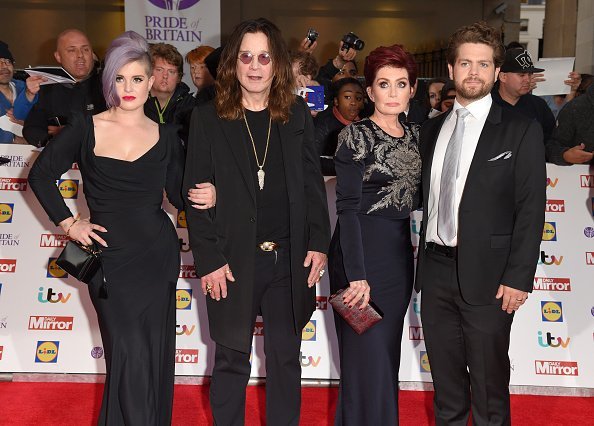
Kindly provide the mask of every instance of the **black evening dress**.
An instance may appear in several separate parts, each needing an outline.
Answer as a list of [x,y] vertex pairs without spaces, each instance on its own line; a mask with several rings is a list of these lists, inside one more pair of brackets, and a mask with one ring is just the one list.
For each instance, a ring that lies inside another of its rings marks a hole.
[[102,249],[102,259],[107,285],[107,299],[99,296],[103,277],[100,270],[89,285],[90,296],[96,310],[104,348],[107,374],[99,420],[99,425],[170,425],[173,401],[175,341],[175,291],[180,265],[179,244],[175,229],[167,214],[161,208],[164,188],[170,201],[178,208],[182,207],[181,190],[183,150],[175,128],[164,125],[159,126],[159,139],[146,153],[136,160],[128,161],[94,155],[94,129],[92,117],[77,116],[42,152],[31,169],[29,180],[32,188],[43,207],[55,224],[72,215],[54,182],[76,162],[79,164],[86,200],[91,214],[91,222],[106,227],[107,233],[101,234],[109,246]]
[[341,376],[335,421],[335,425],[394,425],[398,423],[398,374],[403,323],[413,286],[413,253],[410,234],[410,212],[418,207],[421,163],[418,147],[418,125],[403,123],[404,135],[397,138],[386,133],[370,119],[366,118],[348,126],[340,132],[335,159],[337,180],[336,191],[337,223],[329,251],[330,284],[332,293],[348,285],[351,281],[368,280],[371,298],[384,313],[384,319],[361,335],[357,334],[342,318],[335,314],[335,322],[339,345]]

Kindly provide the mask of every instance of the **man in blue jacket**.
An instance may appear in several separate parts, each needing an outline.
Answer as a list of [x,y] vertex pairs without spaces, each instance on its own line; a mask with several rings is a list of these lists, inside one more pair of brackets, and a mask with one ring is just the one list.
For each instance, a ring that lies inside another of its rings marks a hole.
[[[27,83],[13,78],[14,72],[14,58],[5,42],[0,41],[0,116],[8,115],[11,120],[16,122],[24,120],[38,98],[36,94],[39,89],[39,78],[37,77],[28,79]],[[13,133],[0,129],[0,143],[12,143],[16,137]]]

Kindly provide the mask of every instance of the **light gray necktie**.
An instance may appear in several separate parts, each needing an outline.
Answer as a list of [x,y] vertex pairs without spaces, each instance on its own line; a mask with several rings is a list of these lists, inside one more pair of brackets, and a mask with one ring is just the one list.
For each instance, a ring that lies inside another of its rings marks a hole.
[[459,175],[459,168],[460,158],[465,126],[464,119],[469,113],[468,109],[462,108],[456,109],[457,119],[453,133],[450,139],[445,153],[441,176],[440,187],[438,210],[438,222],[437,231],[438,235],[443,242],[447,244],[456,236],[455,217],[455,208],[456,180]]

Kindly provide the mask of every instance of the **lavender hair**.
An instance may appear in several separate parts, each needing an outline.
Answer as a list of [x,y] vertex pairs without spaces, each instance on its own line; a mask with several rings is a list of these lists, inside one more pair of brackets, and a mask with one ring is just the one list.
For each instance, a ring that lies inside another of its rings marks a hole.
[[120,69],[124,66],[132,62],[140,61],[144,63],[147,71],[147,76],[151,77],[152,71],[152,63],[148,52],[149,48],[147,41],[137,33],[133,31],[127,31],[112,41],[107,51],[105,59],[105,63],[102,75],[103,94],[108,108],[119,106],[121,101],[117,93],[115,86],[116,77]]

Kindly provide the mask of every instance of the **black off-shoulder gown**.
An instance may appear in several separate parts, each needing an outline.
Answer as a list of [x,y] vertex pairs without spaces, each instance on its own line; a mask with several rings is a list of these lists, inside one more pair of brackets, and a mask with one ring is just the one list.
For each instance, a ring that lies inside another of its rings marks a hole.
[[64,202],[54,182],[76,162],[79,164],[85,196],[91,215],[91,222],[105,227],[108,232],[101,235],[109,246],[103,249],[102,258],[109,296],[101,299],[99,292],[103,278],[100,270],[89,285],[90,296],[97,313],[105,354],[107,374],[101,410],[98,423],[102,425],[168,425],[171,421],[173,398],[175,339],[175,291],[180,261],[178,240],[173,224],[161,207],[164,188],[170,201],[178,208],[182,208],[181,189],[183,153],[175,128],[161,125],[159,129],[159,139],[147,152],[135,161],[127,161],[94,155],[95,138],[92,117],[76,116],[69,125],[44,149],[31,169],[29,181],[34,192],[53,222],[57,224],[72,214]]

